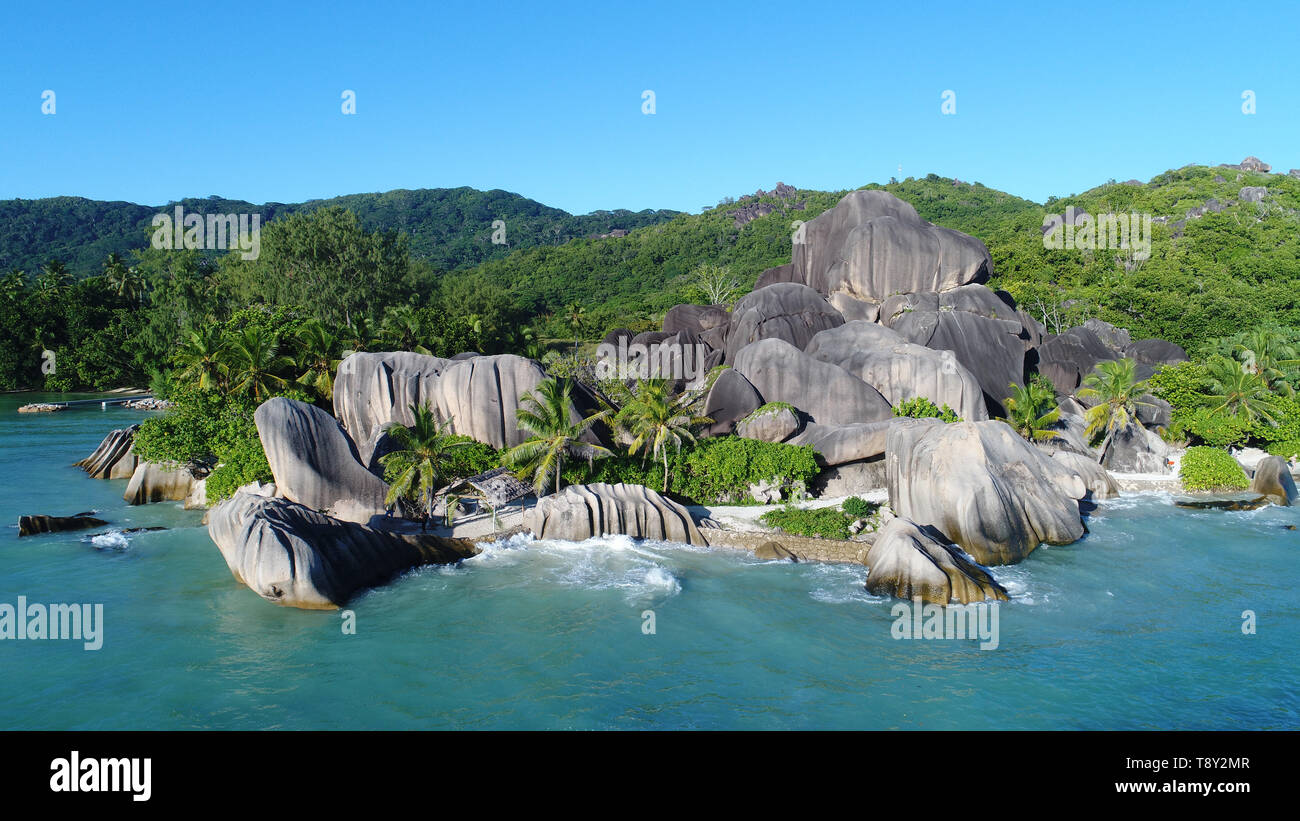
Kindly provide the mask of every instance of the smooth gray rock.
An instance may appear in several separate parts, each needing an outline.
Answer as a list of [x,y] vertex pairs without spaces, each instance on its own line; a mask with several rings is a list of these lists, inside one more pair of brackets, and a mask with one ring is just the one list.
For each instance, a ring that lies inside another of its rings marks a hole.
[[1130,332],[1126,329],[1121,328],[1097,318],[1091,318],[1084,322],[1081,327],[1093,333],[1099,341],[1112,351],[1117,353],[1123,351],[1132,341]]
[[805,352],[817,359],[839,365],[860,352],[889,348],[907,341],[899,334],[886,326],[861,320],[855,320],[836,327],[822,331],[813,336],[805,348]]
[[788,445],[811,445],[817,453],[819,463],[829,466],[837,466],[876,458],[884,454],[889,427],[897,420],[891,419],[882,421],[846,424],[807,424],[802,432],[788,440]]
[[1172,419],[1172,406],[1166,401],[1148,393],[1139,398],[1137,408],[1137,420],[1150,429],[1168,426]]
[[918,598],[925,604],[947,605],[951,602],[963,604],[988,600],[1009,600],[1007,592],[986,569],[971,561],[957,548],[946,543],[942,535],[933,528],[921,526],[899,515],[884,525],[864,558],[869,570],[865,586],[866,590],[876,595],[888,595],[907,600]]
[[1188,356],[1183,348],[1174,343],[1158,339],[1146,339],[1133,342],[1124,349],[1124,357],[1134,359],[1140,365],[1158,366],[1175,364],[1188,360]]
[[800,284],[806,284],[793,264],[787,264],[768,269],[762,272],[757,279],[754,290],[766,287],[773,284],[794,282]]
[[63,532],[87,529],[108,524],[105,520],[100,519],[85,513],[69,516],[54,516],[38,514],[20,516],[18,524],[19,529],[18,538],[46,533]]
[[890,506],[898,516],[935,528],[985,566],[1019,562],[1042,543],[1067,544],[1080,539],[1085,532],[1077,502],[1088,492],[1080,478],[1018,435],[1003,421],[944,423],[934,420],[907,420],[890,427],[887,440],[886,467]]
[[156,463],[140,461],[132,475],[123,496],[124,500],[131,505],[138,505],[164,501],[185,501],[193,492],[197,478],[184,466],[166,466]]
[[209,511],[208,532],[237,580],[271,603],[305,609],[335,609],[347,603],[357,592],[383,583],[407,569],[430,563],[452,563],[474,555],[479,551],[471,542],[425,534],[397,534],[335,519],[287,499],[265,497],[241,491]]
[[333,401],[335,414],[356,446],[363,464],[369,464],[372,455],[367,449],[374,440],[375,431],[395,422],[408,426],[415,421],[409,407],[429,405],[434,402],[435,388],[441,376],[452,364],[452,360],[406,352],[368,353],[354,353],[342,361],[337,370]]
[[443,372],[434,389],[439,418],[451,421],[451,429],[456,433],[469,436],[498,449],[513,447],[523,443],[530,435],[518,428],[516,414],[522,395],[535,389],[548,376],[536,361],[513,355],[482,356],[454,363]]
[[1247,186],[1240,189],[1238,197],[1241,202],[1259,203],[1263,201],[1268,193],[1267,187],[1257,186]]
[[792,279],[804,282],[829,297],[838,294],[863,302],[877,303],[894,294],[945,290],[973,282],[986,281],[993,269],[987,249],[979,239],[923,221],[911,205],[884,191],[851,191],[837,205],[805,224],[805,242],[794,245]]
[[1093,500],[1110,499],[1118,496],[1120,492],[1119,486],[1105,469],[1089,456],[1065,450],[1058,450],[1052,453],[1052,458],[1078,477],[1089,491],[1085,498]]
[[741,349],[733,367],[756,388],[765,402],[784,402],[794,406],[809,416],[814,423],[835,425],[881,421],[892,418],[892,406],[877,390],[838,366],[817,360],[785,341],[771,337]]
[[1102,463],[1105,468],[1114,472],[1164,474],[1172,473],[1168,462],[1170,448],[1157,434],[1143,427],[1140,423],[1132,422],[1115,433],[1109,445]]
[[720,373],[706,397],[703,409],[703,415],[713,420],[705,429],[705,434],[711,436],[719,436],[731,434],[739,421],[751,413],[763,404],[763,398],[750,382],[733,368],[727,368]]
[[916,397],[925,397],[941,408],[946,405],[966,421],[980,421],[988,418],[983,390],[975,376],[960,363],[952,351],[940,351],[909,343],[901,343],[885,348],[859,351],[845,359],[833,363],[875,388],[894,406]]
[[801,422],[797,414],[788,407],[778,406],[751,413],[736,425],[736,435],[742,438],[771,442],[783,442],[798,432],[801,427]]
[[952,351],[958,360],[978,381],[985,397],[988,414],[1004,415],[1003,401],[1010,395],[1011,385],[1023,386],[1026,352],[1021,338],[1022,326],[1018,320],[993,319],[965,311],[906,312],[895,321],[893,328],[910,342],[933,349]]
[[1062,334],[1046,339],[1038,349],[1038,371],[1050,379],[1059,396],[1073,394],[1087,375],[1091,373],[1098,362],[1122,358],[1119,352],[1109,347],[1093,329],[1084,325],[1066,330]]
[[649,539],[696,545],[707,545],[687,509],[647,487],[639,485],[597,483],[588,485],[570,485],[559,492],[542,498],[525,515],[525,526],[536,538],[572,541],[581,541],[598,536],[622,534],[635,538]]
[[817,333],[828,328],[838,327],[844,323],[843,316],[830,305],[824,297],[807,286],[791,283],[779,283],[756,290],[738,301],[733,310],[728,334],[725,361],[733,365],[740,351],[754,342],[771,338],[783,340],[802,350]]
[[730,324],[731,316],[725,307],[714,305],[710,306],[682,304],[669,309],[665,315],[662,326],[663,333],[676,334],[683,331],[696,336]]
[[368,519],[366,514],[383,512],[388,486],[361,463],[355,448],[339,423],[327,413],[313,405],[282,397],[275,397],[261,404],[254,413],[254,420],[278,490],[286,499],[305,505],[313,510],[332,510],[344,502],[357,518]]
[[1287,462],[1279,456],[1271,455],[1258,462],[1249,488],[1251,492],[1262,494],[1269,497],[1272,502],[1285,506],[1295,505],[1300,499],[1295,482]]
[[108,479],[131,478],[140,460],[133,452],[133,439],[140,425],[134,425],[127,428],[113,430],[107,434],[93,453],[74,465],[83,469],[93,478]]
[[928,292],[900,294],[886,298],[880,306],[880,322],[890,326],[900,315],[916,311],[964,311],[988,318],[1020,322],[1014,302],[1006,292],[994,292],[982,284],[972,283],[941,292]]

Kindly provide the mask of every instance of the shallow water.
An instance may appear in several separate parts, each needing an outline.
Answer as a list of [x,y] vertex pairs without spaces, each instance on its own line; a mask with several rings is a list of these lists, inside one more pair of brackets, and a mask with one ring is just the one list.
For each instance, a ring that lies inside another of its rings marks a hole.
[[[1136,729],[1300,727],[1296,648],[1300,614],[1294,567],[1300,544],[1300,508],[1234,512],[1177,510],[1168,496],[1130,495],[1102,506],[1089,517],[1090,534],[1074,546],[1041,548],[1018,566],[992,569],[1014,598],[1000,606],[998,648],[984,651],[972,640],[898,640],[891,637],[894,602],[864,592],[865,567],[759,562],[747,554],[610,538],[575,545],[514,539],[458,566],[419,569],[352,602],[356,633],[344,634],[342,614],[277,608],[236,583],[194,513],[169,503],[130,508],[120,499],[126,481],[94,481],[70,464],[90,453],[108,430],[142,420],[149,414],[116,409],[18,416],[13,408],[39,396],[0,397],[0,601],[103,603],[103,649],[88,652],[76,641],[0,640],[0,729],[807,728]],[[20,513],[72,514],[94,508],[110,528],[17,539]],[[89,533],[155,524],[170,530],[87,539]],[[1256,634],[1241,632],[1245,609],[1257,614]],[[644,612],[653,611],[655,633],[643,633]]]

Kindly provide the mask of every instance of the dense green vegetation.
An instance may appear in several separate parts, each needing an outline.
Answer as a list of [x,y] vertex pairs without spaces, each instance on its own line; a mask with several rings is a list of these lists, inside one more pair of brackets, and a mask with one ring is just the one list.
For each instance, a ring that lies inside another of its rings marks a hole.
[[[188,198],[161,206],[99,201],[76,197],[0,201],[0,270],[18,269],[34,271],[51,259],[60,259],[76,277],[97,274],[100,263],[110,252],[123,256],[146,247],[150,222],[157,213],[172,213],[177,204],[188,214],[260,214],[263,227],[273,220],[337,206],[354,213],[365,230],[393,229],[408,234],[412,255],[436,269],[446,271],[466,267],[528,247],[561,244],[577,238],[608,233],[615,229],[629,230],[666,221],[677,213],[672,211],[597,211],[580,217],[503,190],[482,191],[463,187],[452,189],[395,190],[383,193],[355,194],[294,204],[268,203],[261,205],[218,197]],[[504,221],[507,230],[498,245],[492,242],[495,220]]]
[[844,540],[850,539],[854,532],[853,527],[854,521],[875,517],[881,505],[868,502],[858,497],[848,497],[839,507],[801,508],[789,506],[765,512],[760,518],[760,522],[770,527],[776,528],[793,535]]
[[901,402],[893,407],[892,412],[895,417],[904,417],[921,419],[928,418],[935,418],[947,423],[953,423],[962,421],[957,413],[950,408],[946,403],[941,408],[937,406],[928,397],[918,396]]
[[1183,456],[1180,468],[1180,478],[1185,489],[1195,491],[1229,491],[1249,488],[1249,481],[1243,469],[1227,451],[1221,449],[1203,446],[1190,447]]

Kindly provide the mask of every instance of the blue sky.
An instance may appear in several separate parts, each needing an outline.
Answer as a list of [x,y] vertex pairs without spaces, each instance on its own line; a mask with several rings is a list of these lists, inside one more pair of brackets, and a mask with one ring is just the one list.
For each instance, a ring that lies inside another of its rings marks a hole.
[[[1187,163],[1237,162],[1252,153],[1282,171],[1300,166],[1300,58],[1288,43],[1300,26],[1296,3],[1226,6],[1212,3],[974,4],[874,3],[713,3],[357,3],[173,4],[126,7],[86,3],[9,3],[0,37],[0,198],[74,195],[157,205],[179,197],[215,194],[262,203],[404,188],[468,186],[510,190],[576,213],[617,207],[691,210],[777,183],[836,190],[932,172],[978,182],[1038,201],[1083,190],[1111,179],[1144,179]],[[356,92],[356,115],[340,113],[344,89]],[[956,93],[956,115],[941,114],[943,91]],[[55,91],[55,115],[40,113],[45,89]],[[1256,114],[1242,114],[1242,91],[1255,92]],[[655,91],[655,114],[642,114],[642,91]]]

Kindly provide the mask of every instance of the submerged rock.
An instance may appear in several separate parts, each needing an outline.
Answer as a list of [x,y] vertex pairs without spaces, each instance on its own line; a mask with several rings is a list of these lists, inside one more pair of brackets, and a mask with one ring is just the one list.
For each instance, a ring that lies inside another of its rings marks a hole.
[[696,545],[706,544],[687,508],[642,485],[597,483],[588,485],[571,485],[559,492],[542,498],[525,515],[525,526],[536,538],[581,541],[598,536],[622,534],[635,538],[652,539]]
[[24,515],[19,517],[19,537],[48,533],[72,531],[107,525],[107,521],[94,517],[88,511],[71,516],[63,517],[38,514],[34,515]]
[[865,589],[875,595],[888,595],[907,600],[919,598],[923,603],[945,605],[954,602],[965,604],[987,600],[1009,600],[1006,591],[986,569],[970,561],[956,548],[946,543],[934,528],[923,527],[899,516],[885,524],[864,559],[869,569]]
[[383,531],[335,519],[286,499],[262,497],[241,491],[210,510],[208,531],[235,578],[271,603],[307,609],[334,609],[343,605],[358,592],[383,583],[407,569],[430,563],[453,563],[479,553],[473,542],[421,533],[406,534]]
[[945,424],[935,420],[904,420],[889,428],[885,461],[890,505],[897,515],[921,525],[931,525],[984,566],[1019,562],[1042,543],[1067,544],[1080,539],[1085,532],[1078,503],[1089,491],[1080,477],[1020,437],[1003,421],[991,421]]
[[797,556],[777,541],[767,541],[757,547],[754,552],[755,557],[764,560],[782,560],[794,563],[798,562]]

